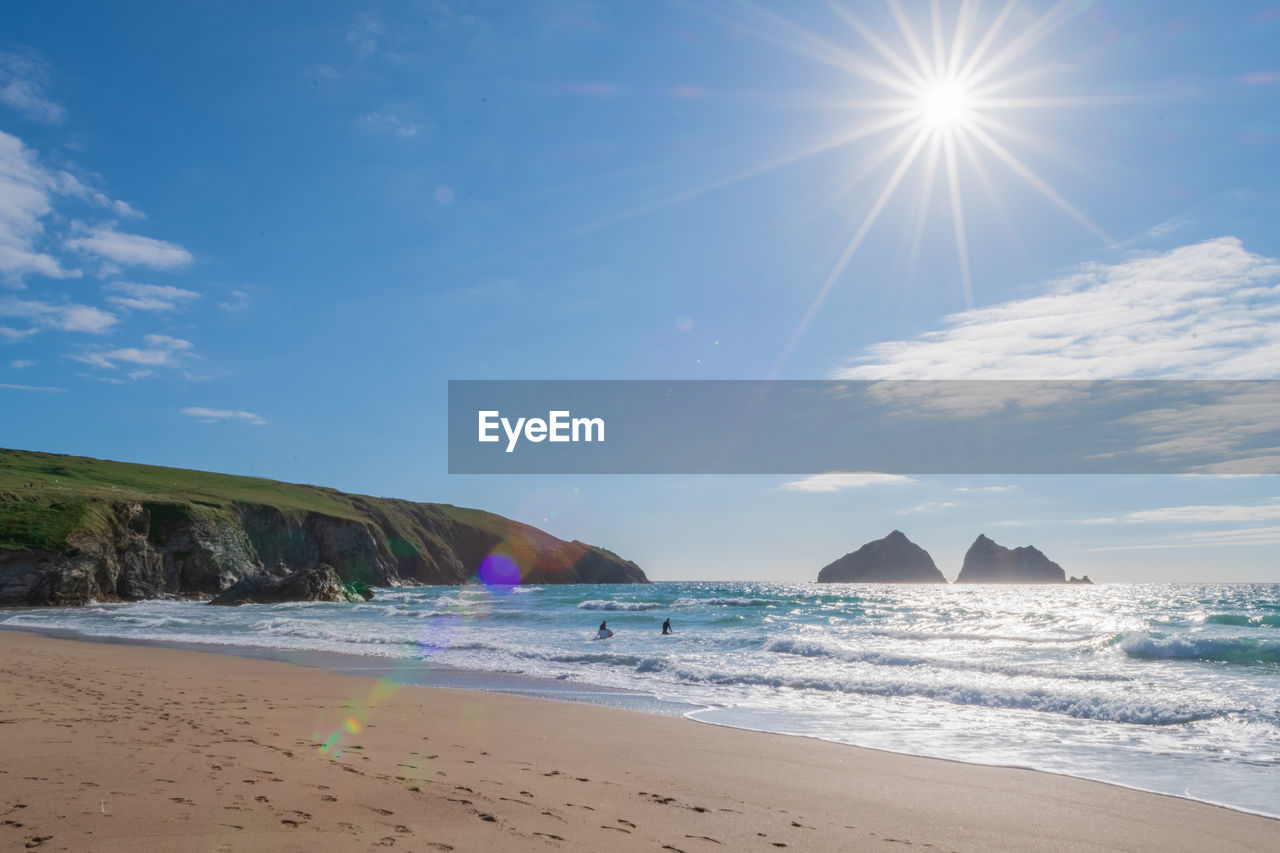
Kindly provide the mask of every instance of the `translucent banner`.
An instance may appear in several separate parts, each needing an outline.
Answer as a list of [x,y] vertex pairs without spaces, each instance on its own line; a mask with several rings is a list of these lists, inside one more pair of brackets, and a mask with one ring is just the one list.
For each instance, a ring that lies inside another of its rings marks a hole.
[[801,474],[866,471],[900,474],[1149,474],[1153,473],[1280,474],[1280,383],[1273,381],[1116,380],[1112,381],[861,381],[457,380],[449,382],[449,472],[457,474]]

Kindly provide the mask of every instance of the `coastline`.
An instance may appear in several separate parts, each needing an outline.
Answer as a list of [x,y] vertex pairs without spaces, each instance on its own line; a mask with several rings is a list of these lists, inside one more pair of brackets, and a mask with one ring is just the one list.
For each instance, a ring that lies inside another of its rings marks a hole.
[[53,850],[170,850],[178,840],[218,850],[344,850],[371,845],[418,849],[746,849],[899,849],[906,843],[945,849],[1260,849],[1280,834],[1278,821],[1210,804],[1065,776],[891,753],[813,739],[704,724],[672,716],[473,690],[410,686],[212,649],[201,651],[52,637],[24,630],[0,631],[5,655],[0,680],[13,700],[4,716],[0,837]]

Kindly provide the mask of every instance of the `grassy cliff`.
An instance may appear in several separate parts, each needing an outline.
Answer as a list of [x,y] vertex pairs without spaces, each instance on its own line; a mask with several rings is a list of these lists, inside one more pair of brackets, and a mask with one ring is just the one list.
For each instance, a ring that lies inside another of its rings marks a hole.
[[[130,598],[152,593],[216,593],[242,577],[330,563],[345,580],[373,584],[460,583],[475,579],[484,566],[500,566],[503,582],[646,582],[642,570],[609,551],[579,542],[564,542],[536,528],[477,509],[349,494],[328,488],[206,472],[0,448],[0,603],[63,603],[96,596]],[[42,602],[48,586],[74,589]]]

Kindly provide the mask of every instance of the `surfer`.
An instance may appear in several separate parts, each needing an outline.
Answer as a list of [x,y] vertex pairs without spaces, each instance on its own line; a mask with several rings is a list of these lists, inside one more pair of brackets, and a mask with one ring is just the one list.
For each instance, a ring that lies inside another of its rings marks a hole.
[[662,626],[662,635],[669,635],[673,633],[671,628],[669,616],[664,622]]
[[613,632],[607,628],[607,621],[603,619],[598,630],[598,639],[605,639],[613,636]]

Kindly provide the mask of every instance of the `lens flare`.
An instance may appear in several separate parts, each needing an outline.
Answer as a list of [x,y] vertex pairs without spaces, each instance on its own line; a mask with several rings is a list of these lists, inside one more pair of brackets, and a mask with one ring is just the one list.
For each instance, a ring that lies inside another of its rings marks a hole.
[[522,576],[519,565],[509,556],[503,553],[493,552],[483,560],[477,572],[479,579],[487,586],[506,586],[519,584]]

